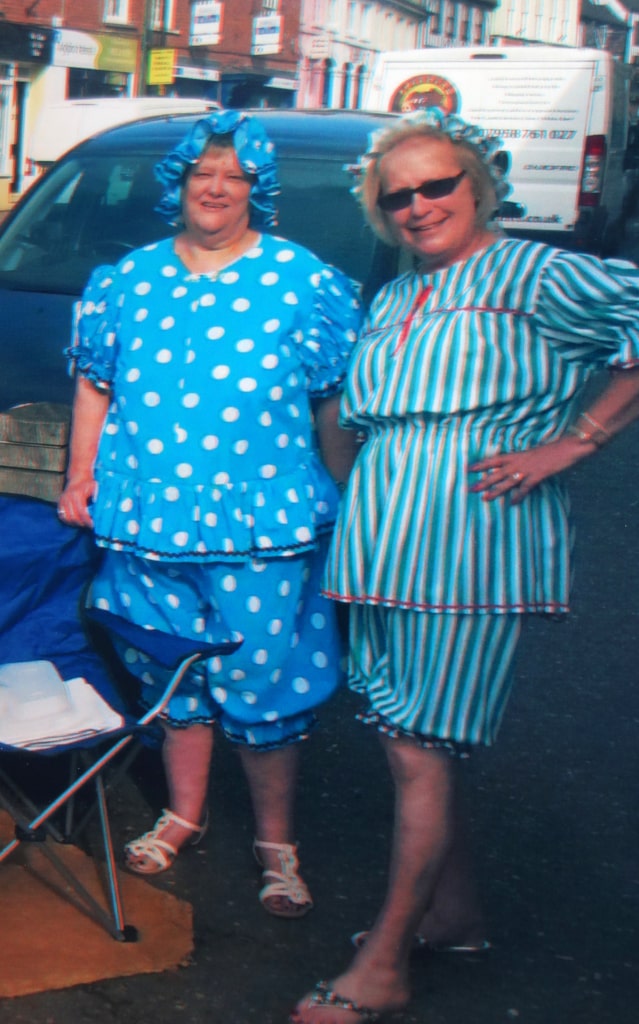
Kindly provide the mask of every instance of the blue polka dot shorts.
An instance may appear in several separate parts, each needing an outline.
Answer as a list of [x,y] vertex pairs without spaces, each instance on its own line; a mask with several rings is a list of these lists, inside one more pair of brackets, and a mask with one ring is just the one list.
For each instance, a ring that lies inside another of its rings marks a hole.
[[[167,709],[166,722],[176,727],[217,721],[231,741],[257,748],[272,748],[305,738],[314,722],[314,709],[332,695],[341,680],[339,640],[333,604],[318,592],[327,548],[322,541],[315,550],[288,558],[260,559],[239,563],[171,564],[146,560],[130,553],[107,550],[89,597],[89,604],[111,611],[135,623],[176,635],[202,638],[214,643],[229,642],[229,655],[218,655],[193,667],[178,688]],[[146,707],[154,704],[167,680],[167,671],[137,650],[122,645],[117,650],[128,670],[142,682],[141,701]]]

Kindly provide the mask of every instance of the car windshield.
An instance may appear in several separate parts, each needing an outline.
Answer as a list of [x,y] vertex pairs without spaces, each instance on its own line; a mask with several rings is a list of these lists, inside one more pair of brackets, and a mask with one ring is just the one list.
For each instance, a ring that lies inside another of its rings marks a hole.
[[[65,159],[40,183],[5,230],[0,241],[0,286],[27,291],[80,294],[93,268],[98,264],[118,262],[129,250],[170,234],[171,230],[153,209],[160,197],[160,188],[152,172],[159,155],[151,153],[127,155],[115,154],[95,156],[81,155]],[[306,157],[287,156],[279,161],[282,192],[277,233],[307,246],[325,261],[334,264],[363,285],[368,293],[393,274],[392,256],[373,236],[349,190],[350,180],[342,165],[331,159],[310,160]]]
[[153,178],[152,169],[155,159],[150,156],[70,159],[58,165],[34,192],[7,228],[0,241],[0,284],[11,288],[34,291],[79,294],[87,280],[92,268],[101,263],[115,263],[134,247],[167,235],[167,225],[151,210],[159,195],[159,187]]

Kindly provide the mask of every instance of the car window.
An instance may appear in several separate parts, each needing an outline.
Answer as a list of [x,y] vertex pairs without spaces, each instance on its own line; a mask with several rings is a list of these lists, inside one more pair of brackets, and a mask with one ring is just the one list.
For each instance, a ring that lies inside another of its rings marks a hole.
[[324,260],[339,267],[354,279],[363,282],[369,276],[374,253],[375,239],[366,225],[357,201],[350,192],[351,178],[342,165],[333,161],[289,157],[280,161],[279,167],[282,192],[279,203],[279,219],[277,232],[306,246]]
[[160,193],[160,187],[153,177],[154,158],[149,156],[71,159],[60,164],[33,193],[7,228],[0,241],[0,284],[18,289],[79,295],[93,267],[101,263],[115,263],[135,247],[166,235],[169,231],[164,221],[152,211]]
[[[154,210],[162,189],[154,177],[153,168],[159,156],[157,154],[81,156],[62,161],[29,197],[0,238],[0,285],[14,289],[74,295],[80,294],[93,268],[100,263],[116,263],[132,249],[170,234],[171,230]],[[279,221],[275,232],[311,248],[322,260],[334,264],[364,286],[365,295],[371,295],[382,282],[394,274],[394,255],[374,239],[350,190],[350,177],[337,160],[285,156],[278,161],[283,192],[279,200]]]

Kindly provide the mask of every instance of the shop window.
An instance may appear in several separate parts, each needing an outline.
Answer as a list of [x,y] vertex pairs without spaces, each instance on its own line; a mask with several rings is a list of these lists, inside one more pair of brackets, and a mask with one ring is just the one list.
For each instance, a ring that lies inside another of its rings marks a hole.
[[78,99],[114,97],[126,95],[127,91],[127,75],[123,73],[101,71],[96,69],[68,68],[67,99]]
[[352,105],[354,109],[360,109],[363,97],[363,93],[366,73],[366,69],[364,65],[359,65],[356,70],[355,75],[355,86]]
[[334,81],[336,67],[335,62],[331,59],[327,59],[324,64],[324,74],[322,100],[321,106],[326,108],[330,107],[332,102],[333,81]]
[[104,22],[116,24],[129,24],[129,0],[105,0],[104,11]]
[[353,67],[350,63],[346,63],[342,70],[341,96],[339,106],[343,109],[347,109],[349,106],[349,97],[351,85],[351,79],[353,71]]

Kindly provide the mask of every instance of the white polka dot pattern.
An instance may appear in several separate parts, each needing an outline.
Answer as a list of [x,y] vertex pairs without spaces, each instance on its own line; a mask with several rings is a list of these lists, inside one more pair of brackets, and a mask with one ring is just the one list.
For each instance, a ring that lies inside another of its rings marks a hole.
[[[332,605],[318,593],[325,548],[290,559],[254,559],[231,570],[219,563],[203,566],[190,563],[150,565],[137,557],[107,553],[94,586],[94,604],[128,618],[146,623],[147,627],[187,637],[202,637],[222,645],[223,653],[212,657],[187,676],[169,706],[169,721],[176,723],[218,720],[225,731],[238,741],[268,745],[281,743],[288,730],[300,730],[296,720],[328,698],[337,685],[339,672],[339,648]],[[158,669],[146,656],[128,647],[120,652],[129,669],[145,682],[144,703],[153,702]],[[240,648],[231,651],[228,644],[242,640]],[[241,634],[230,626],[234,622],[242,624]]]
[[98,268],[83,298],[78,365],[113,383],[114,400],[101,441],[96,472],[100,497],[95,510],[96,533],[101,543],[138,551],[149,557],[183,557],[207,561],[224,555],[240,559],[265,549],[278,554],[307,549],[334,521],[338,496],[314,449],[309,397],[332,392],[343,379],[360,318],[351,283],[300,246],[264,235],[258,246],[216,277],[185,272],[169,239],[137,251],[116,268]]

